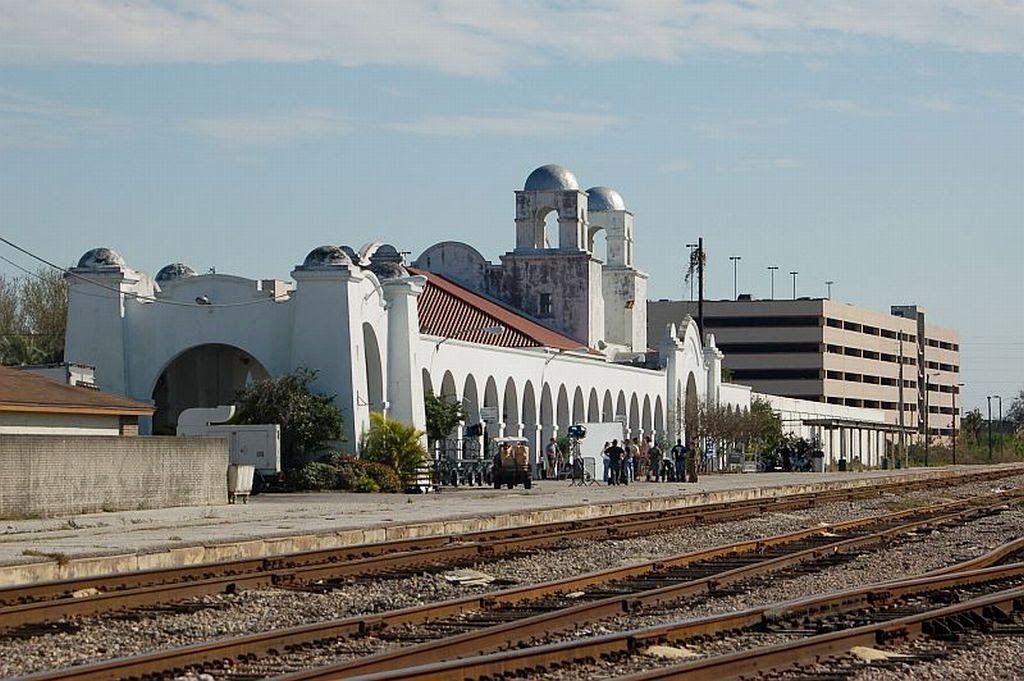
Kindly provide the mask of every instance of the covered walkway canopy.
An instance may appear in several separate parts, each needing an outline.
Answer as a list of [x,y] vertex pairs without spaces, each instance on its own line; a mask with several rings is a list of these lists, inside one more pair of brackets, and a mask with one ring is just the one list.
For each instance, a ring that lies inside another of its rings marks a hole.
[[[857,458],[866,466],[882,466],[882,458],[885,454],[885,443],[884,434],[889,433],[914,433],[914,428],[878,421],[869,421],[838,417],[815,417],[801,419],[801,424],[819,432],[826,431],[828,435],[826,451],[829,464],[839,459],[849,459]],[[838,458],[836,454],[834,437],[838,430]],[[825,446],[824,438],[820,439]]]

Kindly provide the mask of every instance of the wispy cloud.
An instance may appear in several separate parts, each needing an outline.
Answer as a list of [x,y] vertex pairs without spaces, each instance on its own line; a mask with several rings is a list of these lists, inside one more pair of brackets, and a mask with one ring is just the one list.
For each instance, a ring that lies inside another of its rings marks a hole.
[[590,134],[603,131],[617,124],[621,120],[612,115],[588,113],[544,111],[524,111],[504,115],[482,116],[465,115],[431,116],[408,122],[393,123],[386,127],[405,133],[453,137],[507,136],[518,137],[538,137],[568,134]]
[[1011,109],[1019,113],[1024,114],[1024,95],[1014,92],[1009,92],[1002,90],[997,90],[989,89],[981,92],[982,95],[991,101]]
[[674,159],[663,163],[658,167],[658,171],[663,174],[674,174],[688,171],[692,169],[692,163],[687,159]]
[[889,115],[887,112],[866,106],[854,100],[848,99],[816,99],[808,102],[809,108],[820,111],[854,116],[871,117],[884,116]]
[[689,124],[688,128],[699,138],[711,140],[721,140],[738,138],[750,132],[783,126],[788,122],[788,118],[779,116],[772,117],[739,119],[727,119],[700,121]]
[[790,158],[771,158],[769,159],[745,159],[741,160],[734,165],[732,169],[739,172],[752,172],[772,170],[790,170],[802,168],[805,164],[800,159]]
[[1024,54],[1024,5],[1004,0],[965,0],[956,4],[916,0],[860,0],[855,3],[833,3],[816,0],[776,0],[766,3],[714,0],[699,3],[592,0],[553,3],[542,0],[439,0],[432,3],[367,0],[327,3],[316,0],[176,0],[137,0],[129,4],[118,0],[37,0],[0,4],[0,63],[84,62],[117,64],[329,61],[346,66],[373,64],[428,68],[461,75],[494,75],[518,67],[565,59],[583,62],[635,59],[670,61],[691,55],[727,53],[760,54],[773,52],[827,54],[877,41],[981,53]]
[[126,118],[97,109],[76,106],[63,102],[0,87],[0,148],[59,148],[78,141],[92,141],[102,136],[126,129],[130,124]]
[[946,113],[952,113],[962,109],[951,97],[937,96],[922,96],[909,98],[908,102],[917,107],[930,111]]
[[343,118],[331,113],[313,110],[296,112],[282,115],[248,115],[194,119],[185,123],[184,127],[193,133],[211,138],[225,144],[243,146],[264,146],[280,144],[294,141],[300,138],[345,134],[352,130],[351,124]]

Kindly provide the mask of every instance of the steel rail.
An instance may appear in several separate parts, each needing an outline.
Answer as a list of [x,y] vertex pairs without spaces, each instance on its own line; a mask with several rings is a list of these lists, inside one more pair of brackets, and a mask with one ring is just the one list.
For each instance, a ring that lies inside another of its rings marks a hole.
[[[809,507],[818,504],[872,497],[894,489],[901,491],[940,486],[945,487],[977,481],[993,480],[1022,473],[1020,469],[1008,468],[939,479],[895,481],[882,484],[739,501],[697,505],[657,511],[647,511],[467,533],[460,538],[463,543],[482,542],[520,538],[522,550],[530,548],[529,536],[534,538],[534,547],[547,545],[545,536],[561,531],[567,538],[572,531],[580,539],[604,536],[622,536],[631,532],[642,532],[707,522],[716,522],[753,515]],[[442,535],[314,550],[261,558],[222,561],[175,568],[162,568],[0,587],[0,607],[50,600],[70,601],[92,592],[106,593],[183,582],[209,580],[214,578],[319,566],[327,568],[322,574],[312,570],[305,574],[311,579],[320,579],[330,575],[332,566],[364,558],[446,547],[455,541],[451,535]],[[0,610],[0,623],[5,618]]]
[[[1024,562],[957,573],[955,565],[950,573],[874,585],[757,608],[676,622],[600,636],[362,675],[344,677],[354,681],[444,681],[499,676],[572,663],[590,663],[603,656],[633,654],[654,645],[741,630],[756,629],[778,619],[833,614],[889,604],[910,596],[958,586],[992,583],[1024,577]],[[737,678],[843,653],[855,646],[876,646],[881,641],[910,638],[921,634],[928,622],[960,614],[1016,604],[1024,608],[1024,586],[923,613],[812,637],[794,642],[709,658],[620,677],[617,681],[717,681]],[[315,676],[290,674],[277,677],[278,681]]]
[[[947,522],[958,513],[979,512],[969,508],[979,498],[973,498],[808,529],[764,539],[749,541],[550,582],[366,616],[360,616],[240,637],[228,640],[206,642],[176,649],[37,674],[29,677],[37,681],[44,679],[108,679],[157,673],[230,658],[255,655],[321,640],[349,637],[403,624],[422,623],[462,614],[535,600],[547,595],[571,592],[597,584],[641,576],[660,569],[686,566],[743,553],[760,553],[775,546],[790,544],[813,537],[932,514],[931,523]],[[590,617],[604,617],[620,614],[643,595],[626,596],[618,603],[608,603],[609,599],[589,604]],[[570,608],[571,612],[567,617],[561,615],[565,610],[553,613],[548,623],[540,623],[545,631],[556,618],[576,624],[581,618],[580,608]],[[669,594],[663,589],[654,589],[649,595],[652,602],[667,599]],[[508,632],[493,627],[490,631],[499,643],[508,638]],[[720,574],[718,581],[703,579],[701,589],[711,589],[722,583]],[[1005,495],[991,495],[983,498],[988,504],[998,497],[1000,506],[1006,502]],[[447,653],[451,638],[429,644],[435,648],[443,644]],[[930,521],[917,519],[905,531]],[[742,574],[733,569],[731,579],[739,580]],[[396,662],[377,659],[377,663],[394,664]],[[680,594],[685,593],[685,585],[679,585]],[[891,534],[895,531],[890,527],[883,531]],[[848,541],[837,536],[836,543]]]
[[[984,509],[968,509],[897,525],[864,535],[847,538],[837,537],[833,542],[770,558],[703,577],[656,588],[618,595],[469,632],[366,657],[287,675],[289,681],[356,676],[399,669],[403,667],[451,659],[460,655],[474,655],[487,651],[523,644],[558,631],[628,613],[647,607],[715,591],[730,585],[834,554],[860,550],[885,544],[895,537],[921,528],[943,524],[969,517]],[[842,532],[853,527],[842,523],[831,528],[829,532]],[[901,512],[895,520],[914,517],[913,512]]]
[[[83,617],[154,605],[169,604],[200,596],[277,586],[285,587],[317,581],[479,560],[555,545],[568,539],[595,539],[619,537],[699,523],[723,522],[756,514],[811,507],[818,503],[871,496],[891,486],[886,484],[726,503],[707,504],[662,511],[651,511],[464,534],[461,541],[449,536],[410,539],[327,550],[317,550],[276,557],[206,564],[182,568],[153,570],[0,589],[0,616],[0,632],[70,617]],[[1006,471],[986,471],[981,477]]]
[[[855,646],[875,646],[895,640],[908,640],[927,635],[931,624],[937,621],[956,618],[961,624],[963,615],[972,614],[987,620],[994,610],[999,616],[1008,611],[1024,609],[1024,587],[1019,586],[958,603],[895,619],[871,623],[853,628],[810,637],[796,641],[713,657],[683,665],[678,665],[621,677],[618,681],[722,681],[792,667],[804,662],[815,662],[847,653]],[[1001,569],[1005,572],[1016,566],[1017,576],[1024,573],[1024,566],[1018,563]]]

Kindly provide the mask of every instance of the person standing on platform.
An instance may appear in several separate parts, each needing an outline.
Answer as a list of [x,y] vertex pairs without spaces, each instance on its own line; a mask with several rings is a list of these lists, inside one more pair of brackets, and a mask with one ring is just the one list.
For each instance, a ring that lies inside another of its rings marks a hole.
[[[656,442],[655,444],[650,444],[647,453],[647,481],[652,481],[657,482],[659,478],[659,470],[661,466],[662,457],[662,453]],[[646,440],[649,442],[649,438]]]
[[679,482],[686,482],[686,459],[687,449],[682,443],[681,439],[677,439],[677,443],[671,450],[674,466],[674,481]]
[[668,482],[674,480],[674,464],[672,450],[668,449],[662,452],[662,459],[659,474],[659,481]]
[[624,478],[627,483],[635,480],[635,467],[637,463],[638,453],[638,449],[636,445],[636,438],[632,440],[627,439],[624,443],[625,448],[624,469]]
[[691,443],[688,443],[687,448],[687,458],[688,480],[690,483],[698,483],[698,459],[699,453]]
[[610,484],[628,484],[626,473],[624,469],[624,465],[625,451],[619,446],[617,438],[613,440],[607,451],[610,470]]
[[546,462],[545,473],[546,478],[553,479],[557,479],[557,467],[558,449],[556,439],[551,437],[545,451],[545,458]]

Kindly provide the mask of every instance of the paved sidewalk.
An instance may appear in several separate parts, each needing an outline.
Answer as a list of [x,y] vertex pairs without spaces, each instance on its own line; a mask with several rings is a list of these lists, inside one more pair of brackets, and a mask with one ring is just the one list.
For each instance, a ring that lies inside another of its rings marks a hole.
[[532,489],[446,488],[440,493],[423,495],[332,493],[273,494],[254,496],[248,504],[102,513],[50,519],[0,521],[0,584],[61,578],[111,571],[141,569],[347,545],[364,542],[580,518],[610,513],[662,508],[800,492],[823,487],[861,485],[884,479],[924,476],[946,477],[956,468],[851,473],[787,473],[707,475],[697,484],[639,482],[626,486],[572,487],[565,481],[538,481]]

